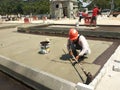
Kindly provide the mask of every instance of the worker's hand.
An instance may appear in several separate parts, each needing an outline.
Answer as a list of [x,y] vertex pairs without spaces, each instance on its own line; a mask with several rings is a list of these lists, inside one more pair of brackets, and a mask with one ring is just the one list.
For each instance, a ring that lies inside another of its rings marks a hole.
[[72,57],[73,54],[72,49],[71,51],[70,49],[69,53]]
[[78,61],[78,60],[80,56],[79,55],[75,57],[77,61]]

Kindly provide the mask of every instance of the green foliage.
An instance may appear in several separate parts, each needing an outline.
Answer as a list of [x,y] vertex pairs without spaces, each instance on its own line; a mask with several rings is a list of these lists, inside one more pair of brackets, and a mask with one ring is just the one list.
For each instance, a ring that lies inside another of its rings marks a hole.
[[28,1],[22,0],[0,0],[0,14],[4,15],[7,14],[19,14],[17,13],[21,14],[25,14],[24,15],[28,14],[32,14],[30,13],[35,14],[44,14],[49,13],[49,0],[26,0]]
[[[94,4],[103,9],[107,9],[105,8],[110,9],[111,9],[111,2],[112,0],[99,0],[94,0],[90,6],[87,7],[90,9],[92,9],[94,5]],[[114,4],[115,8],[120,7],[120,0],[114,0],[112,1],[114,1]]]

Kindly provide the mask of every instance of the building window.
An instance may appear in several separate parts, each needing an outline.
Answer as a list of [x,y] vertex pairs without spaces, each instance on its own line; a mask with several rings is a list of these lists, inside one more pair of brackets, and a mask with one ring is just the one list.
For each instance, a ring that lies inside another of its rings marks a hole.
[[59,8],[59,6],[60,5],[56,4],[56,8]]

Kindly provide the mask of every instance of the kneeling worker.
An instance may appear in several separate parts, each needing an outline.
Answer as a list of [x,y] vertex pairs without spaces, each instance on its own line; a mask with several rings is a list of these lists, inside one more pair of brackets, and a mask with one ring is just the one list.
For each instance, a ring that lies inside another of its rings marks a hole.
[[71,57],[74,58],[75,58],[75,61],[76,59],[78,63],[79,58],[84,57],[84,55],[90,54],[91,52],[90,47],[89,49],[89,45],[86,39],[83,35],[78,34],[78,31],[75,29],[70,29],[69,32],[69,38],[67,44],[67,48]]

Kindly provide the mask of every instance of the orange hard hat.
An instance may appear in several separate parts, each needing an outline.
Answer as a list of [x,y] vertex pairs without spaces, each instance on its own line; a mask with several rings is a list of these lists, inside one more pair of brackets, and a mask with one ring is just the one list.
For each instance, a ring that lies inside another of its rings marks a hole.
[[75,29],[70,29],[69,32],[69,39],[72,40],[76,40],[78,36],[78,31]]

